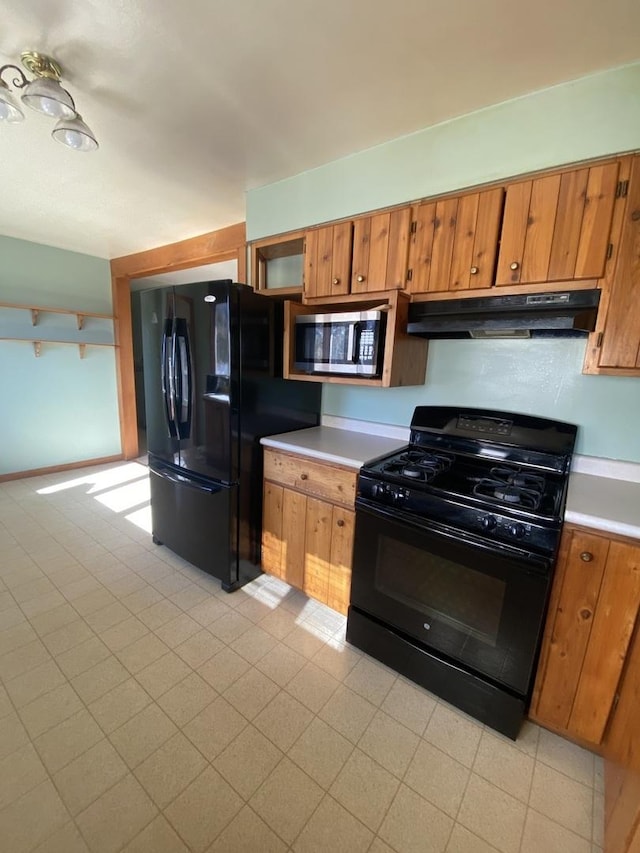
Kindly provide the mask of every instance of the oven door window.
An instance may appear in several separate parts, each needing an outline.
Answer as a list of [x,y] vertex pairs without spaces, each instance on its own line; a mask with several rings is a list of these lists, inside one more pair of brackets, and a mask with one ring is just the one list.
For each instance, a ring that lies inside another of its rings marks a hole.
[[550,578],[538,567],[533,567],[522,558],[491,550],[435,527],[418,527],[387,516],[357,509],[352,588],[352,604],[467,669],[488,677],[525,695],[529,689],[533,664],[538,646]]

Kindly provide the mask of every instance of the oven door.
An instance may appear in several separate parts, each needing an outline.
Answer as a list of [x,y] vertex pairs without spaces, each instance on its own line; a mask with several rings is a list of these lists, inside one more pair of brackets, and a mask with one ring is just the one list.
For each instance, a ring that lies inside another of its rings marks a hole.
[[427,520],[416,520],[408,515],[371,506],[359,498],[357,505],[351,600],[352,605],[446,659],[474,673],[479,674],[524,696],[528,695],[544,617],[551,577],[552,562],[513,547],[489,544],[477,537]]

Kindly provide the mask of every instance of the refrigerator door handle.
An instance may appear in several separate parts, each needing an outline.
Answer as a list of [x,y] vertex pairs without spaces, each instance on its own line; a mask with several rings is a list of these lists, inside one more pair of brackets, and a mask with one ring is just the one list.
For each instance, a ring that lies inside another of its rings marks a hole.
[[171,332],[165,327],[162,339],[161,362],[161,382],[163,395],[165,415],[170,436],[174,439],[178,437],[176,425],[175,396],[173,363],[174,339],[174,331],[175,321],[173,321],[171,327]]
[[203,485],[183,476],[175,474],[170,474],[165,471],[157,471],[165,480],[179,486],[186,486],[195,490],[209,494],[214,494],[222,490],[220,487]]
[[192,401],[192,370],[187,323],[180,320],[180,327],[176,331],[174,337],[174,365],[175,411],[176,427],[179,439],[188,439],[191,433]]

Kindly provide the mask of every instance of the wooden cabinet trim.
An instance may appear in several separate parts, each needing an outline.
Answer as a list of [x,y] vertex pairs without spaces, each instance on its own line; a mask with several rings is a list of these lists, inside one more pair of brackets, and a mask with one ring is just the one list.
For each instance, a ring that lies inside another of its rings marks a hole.
[[357,477],[357,470],[294,454],[264,447],[264,479],[307,494],[349,507],[354,506]]

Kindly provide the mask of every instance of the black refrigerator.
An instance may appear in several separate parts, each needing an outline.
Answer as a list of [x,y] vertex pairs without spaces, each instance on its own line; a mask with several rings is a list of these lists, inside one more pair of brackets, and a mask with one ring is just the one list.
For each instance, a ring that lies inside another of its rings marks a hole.
[[262,520],[262,450],[259,440],[263,436],[318,425],[320,415],[321,385],[282,379],[283,307],[281,300],[256,293],[249,287],[226,279],[145,291],[141,296],[141,323],[153,542],[165,546],[200,569],[220,579],[223,590],[231,591],[259,575]]

